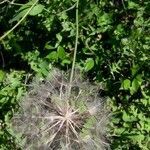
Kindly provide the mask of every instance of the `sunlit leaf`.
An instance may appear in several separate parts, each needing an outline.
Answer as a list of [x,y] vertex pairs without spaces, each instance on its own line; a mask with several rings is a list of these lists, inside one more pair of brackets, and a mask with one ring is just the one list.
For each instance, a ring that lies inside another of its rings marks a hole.
[[2,82],[5,77],[5,75],[4,71],[0,70],[0,82]]
[[126,79],[122,82],[121,87],[122,88],[126,90],[128,90],[130,87],[131,81],[128,79]]
[[60,45],[57,49],[58,57],[63,60],[66,56],[66,54],[64,48],[61,46]]
[[38,15],[39,14],[43,11],[44,7],[43,5],[39,4],[38,4],[34,7],[33,8],[30,12],[29,14],[32,16]]
[[86,61],[85,66],[85,71],[87,71],[91,70],[94,66],[94,60],[92,58],[88,58]]

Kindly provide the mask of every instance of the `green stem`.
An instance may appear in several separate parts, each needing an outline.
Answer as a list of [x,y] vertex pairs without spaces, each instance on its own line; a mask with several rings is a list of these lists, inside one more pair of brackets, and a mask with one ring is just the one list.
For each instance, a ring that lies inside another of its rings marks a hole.
[[66,12],[72,10],[75,6],[76,8],[76,4],[74,4],[74,5],[67,9],[59,13],[60,14],[64,12]]
[[79,0],[77,0],[76,5],[76,33],[75,46],[73,60],[71,71],[70,78],[70,83],[69,94],[71,90],[71,84],[73,80],[73,77],[75,68],[76,54],[77,54],[78,42],[79,28],[79,24],[78,26],[79,22],[78,12]]
[[16,28],[20,25],[23,20],[25,19],[32,9],[37,3],[39,0],[36,0],[34,4],[33,2],[33,4],[23,17],[19,20],[17,24],[14,26],[2,36],[0,37],[0,41],[1,41],[8,35]]

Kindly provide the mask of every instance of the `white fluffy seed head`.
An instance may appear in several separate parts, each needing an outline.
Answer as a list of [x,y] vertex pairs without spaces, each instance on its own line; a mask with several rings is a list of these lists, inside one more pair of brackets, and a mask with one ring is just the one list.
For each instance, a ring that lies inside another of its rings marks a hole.
[[66,75],[58,70],[54,70],[51,74],[50,78],[43,81],[34,81],[33,86],[29,91],[20,104],[20,111],[14,115],[12,119],[12,123],[13,129],[15,133],[21,135],[22,146],[24,150],[25,149],[41,150],[42,149],[49,150],[53,149],[54,150],[74,150],[78,149],[83,150],[105,150],[108,145],[106,142],[106,131],[108,119],[108,111],[104,107],[104,101],[98,95],[98,91],[97,87],[92,85],[88,82],[85,82],[78,78],[71,84],[71,93],[68,93],[70,85],[67,79],[67,75]]

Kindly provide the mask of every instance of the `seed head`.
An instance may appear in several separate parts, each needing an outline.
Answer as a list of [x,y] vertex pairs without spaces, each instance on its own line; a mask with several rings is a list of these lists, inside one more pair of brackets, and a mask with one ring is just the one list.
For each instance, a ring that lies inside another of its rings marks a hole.
[[[69,83],[66,75],[58,70],[54,70],[50,78],[43,81],[34,81],[31,88],[23,99],[20,104],[20,108],[19,112],[15,114],[12,120],[13,129],[15,133],[21,135],[21,144],[23,149],[32,150],[39,150],[43,149],[48,150],[74,150],[78,149],[83,150],[104,150],[108,145],[105,140],[106,134],[106,126],[108,118],[108,111],[104,107],[104,102],[98,95],[98,87],[94,86],[88,82],[85,82],[78,78],[73,83]],[[71,87],[71,91],[69,90]]]

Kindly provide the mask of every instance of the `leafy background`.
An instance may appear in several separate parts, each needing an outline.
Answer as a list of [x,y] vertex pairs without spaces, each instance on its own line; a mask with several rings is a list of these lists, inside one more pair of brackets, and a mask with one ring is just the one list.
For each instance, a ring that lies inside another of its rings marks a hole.
[[[150,85],[150,76],[149,72],[150,60],[150,27],[150,21],[149,17],[150,11],[150,0],[79,0],[79,38],[76,65],[83,72],[87,74],[87,78],[92,82],[97,82],[104,85],[100,92],[100,97],[108,97],[108,103],[111,109],[113,115],[109,126],[109,139],[111,144],[111,148],[115,150],[121,149],[144,150],[150,149],[150,93],[149,89]],[[19,98],[27,91],[27,85],[34,76],[41,77],[45,77],[53,65],[64,70],[70,69],[73,58],[76,28],[75,23],[75,6],[76,0],[40,0],[16,29],[11,32],[7,37],[0,41],[0,97],[0,150],[17,149],[15,138],[9,129],[9,121],[13,114],[17,110]],[[9,1],[0,4],[0,35],[2,36],[20,20],[28,11],[35,0],[31,1],[25,0],[21,1],[17,0],[13,2]]]

